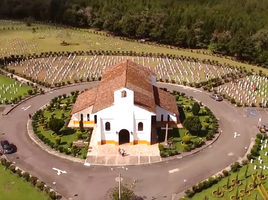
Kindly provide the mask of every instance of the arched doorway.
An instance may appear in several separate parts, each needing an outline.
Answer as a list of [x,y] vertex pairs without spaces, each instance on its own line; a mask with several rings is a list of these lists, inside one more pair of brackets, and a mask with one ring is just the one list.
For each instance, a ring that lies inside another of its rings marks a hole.
[[124,129],[122,129],[119,133],[119,145],[127,143],[131,142],[130,141],[130,135],[128,130]]

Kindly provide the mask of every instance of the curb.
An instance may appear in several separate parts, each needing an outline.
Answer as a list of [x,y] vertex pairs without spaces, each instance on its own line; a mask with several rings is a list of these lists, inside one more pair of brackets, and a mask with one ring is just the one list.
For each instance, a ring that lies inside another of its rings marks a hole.
[[32,95],[24,99],[18,103],[16,104],[12,107],[11,108],[11,109],[7,111],[8,112],[1,114],[3,115],[7,115],[14,109],[23,103],[39,95],[42,95],[40,94],[34,94],[36,95]]
[[28,135],[33,142],[43,150],[50,154],[61,158],[64,159],[78,163],[84,163],[85,161],[85,160],[78,158],[70,156],[65,155],[53,149],[47,145],[46,145],[37,137],[33,131],[31,123],[33,121],[29,119],[27,123],[27,131]]

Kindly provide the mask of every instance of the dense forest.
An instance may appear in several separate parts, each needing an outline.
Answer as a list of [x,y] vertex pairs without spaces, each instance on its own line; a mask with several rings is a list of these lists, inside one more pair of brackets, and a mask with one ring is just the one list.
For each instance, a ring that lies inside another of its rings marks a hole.
[[233,56],[240,60],[261,65],[268,68],[268,0],[0,0],[0,18],[24,19],[27,18],[54,23],[59,23],[79,27],[91,27],[108,31],[116,35],[125,36],[133,38],[145,38],[150,40],[185,48],[205,48],[210,50],[215,53]]

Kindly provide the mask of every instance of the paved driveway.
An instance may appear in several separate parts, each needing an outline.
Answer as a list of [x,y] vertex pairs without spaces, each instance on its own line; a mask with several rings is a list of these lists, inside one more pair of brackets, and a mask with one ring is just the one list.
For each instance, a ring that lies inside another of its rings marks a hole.
[[[256,124],[256,118],[246,117],[243,116],[244,110],[232,106],[227,102],[217,102],[209,98],[207,93],[180,86],[161,83],[157,85],[173,90],[177,90],[195,98],[209,107],[220,121],[220,125],[223,131],[222,135],[212,146],[197,154],[167,162],[150,165],[114,168],[97,166],[93,166],[87,167],[80,164],[61,159],[46,153],[32,143],[26,132],[26,123],[28,114],[33,112],[45,104],[53,97],[64,93],[68,94],[69,92],[77,89],[82,90],[96,85],[98,83],[88,83],[88,84],[76,86],[69,88],[64,88],[42,96],[38,96],[22,104],[15,109],[8,115],[0,119],[0,133],[6,133],[0,139],[6,138],[17,145],[18,149],[17,153],[9,156],[9,158],[22,168],[49,184],[55,181],[57,182],[57,190],[65,196],[81,200],[105,200],[107,190],[112,187],[118,184],[115,180],[121,172],[123,179],[123,183],[131,184],[133,179],[137,180],[135,191],[137,194],[146,196],[148,200],[155,196],[158,199],[171,199],[172,193],[178,193],[191,186],[221,170],[243,156],[245,152],[245,147],[250,144],[251,137],[257,133]],[[55,168],[67,171],[68,173],[58,176],[56,171],[51,168]],[[241,135],[238,137],[234,138],[234,131]],[[187,179],[187,183],[184,187],[183,179]]]

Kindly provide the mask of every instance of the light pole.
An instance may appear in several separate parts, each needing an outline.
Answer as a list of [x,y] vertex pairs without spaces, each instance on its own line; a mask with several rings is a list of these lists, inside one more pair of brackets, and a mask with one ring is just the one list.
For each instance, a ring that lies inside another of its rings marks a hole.
[[56,198],[55,199],[57,200],[57,196],[56,187],[57,183],[55,182],[53,182],[53,185],[55,185],[55,196]]
[[121,200],[121,173],[119,173],[119,200]]

